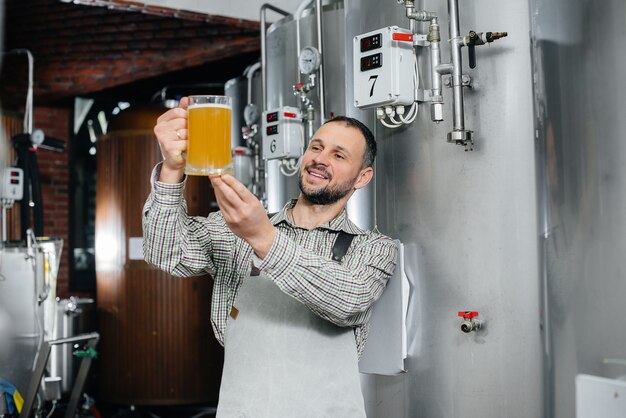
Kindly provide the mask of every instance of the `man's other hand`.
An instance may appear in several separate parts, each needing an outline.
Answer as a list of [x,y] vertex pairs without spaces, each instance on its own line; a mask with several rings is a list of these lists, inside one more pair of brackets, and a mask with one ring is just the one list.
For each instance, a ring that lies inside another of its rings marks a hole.
[[271,247],[275,236],[275,229],[269,220],[261,202],[240,182],[230,175],[211,176],[210,179],[215,191],[217,202],[228,226],[234,234],[248,242],[258,257],[264,259]]
[[179,107],[168,110],[157,119],[157,123],[154,128],[154,132],[158,141],[164,161],[163,160],[159,181],[170,183],[177,183],[183,180],[186,161],[183,155],[187,148],[187,137],[188,133],[187,124],[187,114],[188,98],[184,96],[179,103]]

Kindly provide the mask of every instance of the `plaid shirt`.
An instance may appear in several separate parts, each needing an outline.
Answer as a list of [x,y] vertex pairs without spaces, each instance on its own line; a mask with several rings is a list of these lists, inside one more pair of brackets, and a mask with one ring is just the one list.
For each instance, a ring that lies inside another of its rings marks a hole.
[[[152,176],[152,191],[143,210],[144,255],[147,262],[176,276],[190,276],[210,273],[214,279],[211,313],[212,326],[219,343],[224,345],[224,331],[242,280],[250,274],[253,263],[271,279],[282,291],[298,300],[319,316],[339,326],[353,327],[358,351],[360,357],[366,342],[372,305],[381,295],[388,279],[393,273],[397,256],[397,247],[391,239],[379,233],[362,231],[349,220],[345,209],[334,219],[311,230],[304,229],[291,223],[287,216],[287,210],[295,205],[295,200],[286,204],[282,211],[273,216],[271,220],[277,231],[271,249],[263,260],[256,258],[249,244],[232,233],[226,224],[221,212],[214,212],[205,217],[191,217],[186,214],[186,204],[183,197],[184,183],[170,184],[157,182],[160,169],[158,165]],[[341,263],[331,260],[333,245],[340,229],[356,236]]]

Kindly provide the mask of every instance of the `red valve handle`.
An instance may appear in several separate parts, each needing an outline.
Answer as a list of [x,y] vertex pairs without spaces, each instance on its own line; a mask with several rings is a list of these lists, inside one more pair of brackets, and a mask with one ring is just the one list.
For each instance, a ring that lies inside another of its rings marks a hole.
[[471,319],[476,317],[479,315],[477,311],[459,311],[458,314],[459,317],[463,317],[465,319]]
[[300,82],[296,84],[295,87],[297,89],[302,89],[300,88],[304,87],[305,83],[304,82]]

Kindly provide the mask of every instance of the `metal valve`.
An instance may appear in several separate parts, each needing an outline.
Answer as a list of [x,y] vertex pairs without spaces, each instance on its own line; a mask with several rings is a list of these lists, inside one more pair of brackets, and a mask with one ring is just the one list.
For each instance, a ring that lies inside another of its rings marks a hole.
[[464,37],[463,40],[464,44],[468,47],[469,61],[469,65],[473,70],[476,66],[475,46],[490,43],[496,40],[508,36],[507,32],[484,32],[478,33],[472,30],[469,32],[469,36]]
[[458,316],[463,318],[464,320],[461,325],[461,330],[465,333],[469,333],[473,331],[476,331],[482,328],[483,324],[482,320],[477,319],[478,313],[477,311],[458,311]]

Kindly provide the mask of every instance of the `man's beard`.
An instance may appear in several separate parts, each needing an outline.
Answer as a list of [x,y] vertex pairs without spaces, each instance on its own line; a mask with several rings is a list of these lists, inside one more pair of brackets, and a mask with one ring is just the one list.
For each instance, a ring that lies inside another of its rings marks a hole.
[[[299,187],[302,194],[310,203],[317,205],[327,205],[335,203],[344,197],[353,190],[353,187],[357,179],[356,177],[341,184],[336,185],[333,187],[326,186],[318,190],[311,191],[306,189],[303,180],[302,170],[299,174]],[[309,168],[314,167],[318,170],[323,171],[326,176],[328,176],[328,174],[324,168],[311,165],[305,168],[305,172]]]

